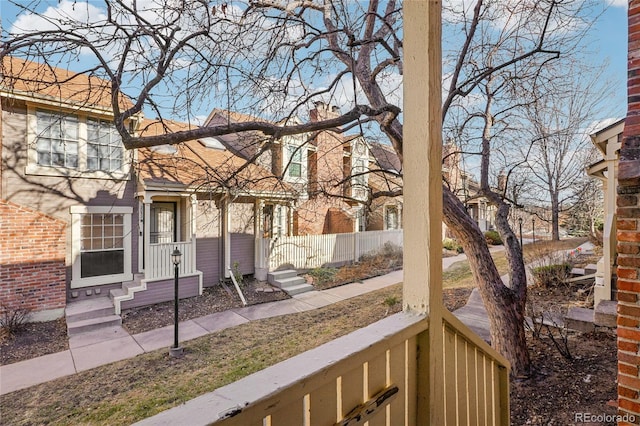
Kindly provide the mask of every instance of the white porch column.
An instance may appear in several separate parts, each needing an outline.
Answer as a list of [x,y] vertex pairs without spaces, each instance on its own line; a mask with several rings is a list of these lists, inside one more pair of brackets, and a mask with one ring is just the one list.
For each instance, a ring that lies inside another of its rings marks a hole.
[[229,270],[231,266],[230,259],[231,242],[230,239],[230,205],[228,196],[224,196],[221,201],[221,225],[222,255],[223,276],[226,278],[230,278],[230,274]]
[[254,239],[255,237],[254,246],[254,276],[258,281],[267,281],[268,269],[264,264],[262,243],[263,239],[262,230],[262,213],[264,205],[264,200],[256,200],[254,204]]
[[422,334],[419,338],[419,346],[425,349],[418,361],[416,416],[420,424],[445,425],[443,414],[443,378],[442,285],[441,236],[442,208],[441,75],[441,2],[429,0],[409,0],[404,2],[404,133],[403,158],[405,206],[404,266],[403,302],[405,311],[429,315],[429,325],[428,338]]
[[139,263],[144,265],[144,268],[139,268],[145,271],[145,275],[147,275],[148,269],[147,265],[149,261],[150,257],[150,219],[151,215],[150,210],[152,201],[151,194],[145,193],[143,198],[144,210],[144,215],[143,222],[144,227],[143,234],[143,253],[144,263],[141,262]]
[[607,139],[606,148],[606,152],[604,157],[606,166],[606,179],[603,183],[604,201],[603,255],[602,260],[602,267],[603,275],[601,285],[594,286],[594,307],[598,305],[601,300],[611,300],[612,263],[616,254],[616,207],[617,185],[617,172],[616,170],[619,150],[621,145],[618,139],[618,133]]

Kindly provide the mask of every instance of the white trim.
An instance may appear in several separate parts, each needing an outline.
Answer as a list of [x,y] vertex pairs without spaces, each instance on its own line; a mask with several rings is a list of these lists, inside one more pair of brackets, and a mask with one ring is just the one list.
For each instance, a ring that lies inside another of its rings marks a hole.
[[[131,218],[133,211],[133,207],[91,206],[70,206],[71,222],[71,248],[72,270],[72,277],[70,285],[71,289],[129,281],[133,280],[131,255],[132,257],[131,238]],[[81,223],[80,214],[123,214],[123,234],[124,264],[123,273],[85,278],[81,278]]]
[[56,109],[42,108],[38,105],[29,103],[27,105],[27,165],[25,168],[25,174],[29,175],[50,176],[60,176],[72,178],[102,179],[115,180],[131,180],[131,174],[130,174],[133,157],[132,151],[123,148],[122,166],[121,170],[110,171],[96,170],[87,170],[87,129],[86,122],[88,117],[95,118],[95,116],[83,111],[72,111],[72,114],[76,116],[78,120],[78,163],[77,168],[71,168],[57,167],[38,165],[37,160],[36,142],[37,136],[37,125],[36,110],[40,109],[52,114],[62,113],[66,112],[60,106]]

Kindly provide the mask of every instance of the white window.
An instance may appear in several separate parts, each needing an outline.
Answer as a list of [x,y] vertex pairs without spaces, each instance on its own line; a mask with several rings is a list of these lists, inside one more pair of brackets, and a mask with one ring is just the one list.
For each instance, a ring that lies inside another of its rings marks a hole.
[[128,154],[125,150],[120,137],[113,124],[105,120],[84,115],[37,109],[29,107],[28,125],[29,157],[26,173],[29,174],[110,179],[128,179],[129,164]]
[[71,287],[74,288],[113,283],[131,280],[133,277],[131,271],[131,217],[133,209],[129,207],[109,207],[75,206],[71,208],[72,222],[72,257],[73,261]]
[[367,186],[368,181],[367,177],[368,165],[366,159],[359,158],[354,160],[353,170],[352,168],[353,182],[354,186]]
[[120,137],[113,124],[102,120],[88,119],[87,120],[87,170],[100,170],[108,172],[118,171],[122,169],[124,149]]
[[289,177],[297,178],[301,178],[303,175],[303,161],[302,148],[297,146],[287,145],[288,153],[288,171],[287,173]]
[[386,206],[385,211],[385,230],[399,229],[399,214],[397,206]]
[[36,112],[37,128],[37,140],[36,144],[37,158],[37,164],[41,166],[55,167],[74,168],[78,168],[78,118],[75,116],[66,116],[58,114],[54,114],[46,111],[39,110]]

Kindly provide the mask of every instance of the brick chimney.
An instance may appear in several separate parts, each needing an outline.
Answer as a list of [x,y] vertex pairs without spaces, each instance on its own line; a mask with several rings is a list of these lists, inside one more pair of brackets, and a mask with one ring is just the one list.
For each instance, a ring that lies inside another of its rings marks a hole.
[[638,368],[640,364],[640,0],[629,1],[628,18],[629,30],[628,57],[628,109],[620,153],[617,202],[617,237],[618,265],[617,269],[618,305],[617,333],[618,337],[618,402],[620,414],[635,417],[633,424],[640,424],[640,380]]
[[310,118],[311,122],[316,122],[339,117],[341,113],[339,107],[318,101],[319,102],[315,102],[315,108],[310,111]]

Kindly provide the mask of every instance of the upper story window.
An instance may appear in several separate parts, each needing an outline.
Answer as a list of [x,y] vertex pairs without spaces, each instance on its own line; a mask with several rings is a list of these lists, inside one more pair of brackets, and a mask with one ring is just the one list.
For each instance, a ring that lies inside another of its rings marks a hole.
[[303,163],[302,148],[297,146],[292,146],[287,146],[289,156],[288,169],[288,173],[287,171],[289,177],[300,178],[302,177]]
[[367,175],[368,169],[368,165],[366,159],[354,159],[354,164],[352,172],[353,176],[353,184],[356,185],[366,186],[368,182]]
[[36,145],[37,157],[37,164],[42,166],[72,168],[78,168],[78,118],[74,116],[65,116],[44,111],[39,110],[36,112],[37,126],[37,141]]
[[125,150],[120,137],[112,122],[80,114],[73,114],[30,107],[28,118],[29,159],[26,173],[40,175],[116,179],[127,178],[129,169],[128,154]]
[[114,125],[103,120],[87,119],[87,170],[101,170],[110,172],[114,171],[121,170],[124,150],[120,137],[116,130]]

